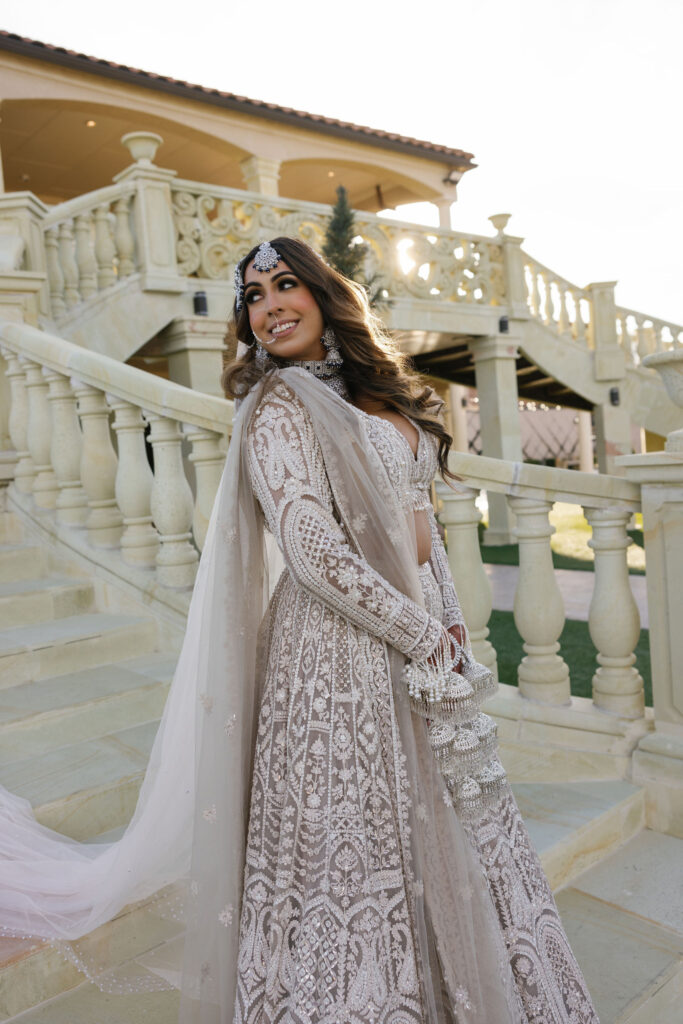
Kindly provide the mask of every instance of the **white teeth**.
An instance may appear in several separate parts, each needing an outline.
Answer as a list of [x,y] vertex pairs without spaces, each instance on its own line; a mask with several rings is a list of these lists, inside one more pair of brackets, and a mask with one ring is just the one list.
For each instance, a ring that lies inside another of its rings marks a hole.
[[294,326],[296,322],[292,321],[284,324],[279,324],[275,327],[271,329],[271,333],[275,335],[280,333]]

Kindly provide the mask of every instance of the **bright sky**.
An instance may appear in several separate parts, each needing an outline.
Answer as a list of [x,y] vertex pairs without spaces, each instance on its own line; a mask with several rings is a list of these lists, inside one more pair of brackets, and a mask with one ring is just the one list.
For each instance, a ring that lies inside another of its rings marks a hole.
[[177,0],[119,0],[110,6],[77,0],[3,0],[0,27],[36,39],[188,81],[473,151],[479,167],[464,177],[454,211],[455,228],[489,234],[488,214],[512,212],[508,232],[525,237],[525,248],[540,261],[576,284],[616,279],[618,303],[683,324],[683,149],[680,45],[683,38],[683,4],[678,0],[441,0],[389,4],[381,0],[345,0],[341,5],[309,0],[205,3],[201,7]]

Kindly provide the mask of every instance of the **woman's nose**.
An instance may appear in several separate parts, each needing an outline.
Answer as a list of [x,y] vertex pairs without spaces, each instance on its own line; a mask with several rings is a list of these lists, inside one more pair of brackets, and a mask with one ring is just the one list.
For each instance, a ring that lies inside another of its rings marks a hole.
[[266,293],[265,307],[267,312],[276,312],[281,309],[280,298],[278,292]]

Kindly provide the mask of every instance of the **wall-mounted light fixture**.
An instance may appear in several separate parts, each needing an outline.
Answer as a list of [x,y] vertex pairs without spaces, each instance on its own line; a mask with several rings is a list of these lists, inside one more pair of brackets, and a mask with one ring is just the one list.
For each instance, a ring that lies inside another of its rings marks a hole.
[[194,314],[198,316],[208,316],[208,305],[207,296],[204,291],[196,291],[193,296],[193,304]]
[[86,127],[91,128],[96,126],[96,121],[92,119],[88,119],[90,120],[86,120],[85,125]]
[[506,335],[509,331],[509,318],[506,316],[502,316],[499,319],[498,327],[499,325],[499,332]]
[[610,388],[609,392],[609,396],[610,402],[612,406],[620,406],[620,392],[617,386]]

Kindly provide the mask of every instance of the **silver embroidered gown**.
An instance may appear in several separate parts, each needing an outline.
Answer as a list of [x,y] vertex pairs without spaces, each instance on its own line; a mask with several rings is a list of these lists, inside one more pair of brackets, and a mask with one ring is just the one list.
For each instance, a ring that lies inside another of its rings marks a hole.
[[[407,892],[405,841],[400,827],[401,763],[384,652],[389,644],[413,661],[426,658],[438,643],[443,629],[463,621],[428,495],[437,466],[434,438],[420,429],[417,456],[393,423],[366,414],[367,432],[405,509],[427,509],[432,525],[432,555],[419,571],[426,607],[420,607],[385,581],[351,546],[337,517],[318,442],[304,407],[282,383],[269,393],[254,415],[246,439],[249,470],[254,491],[286,563],[270,604],[267,669],[256,743],[241,920],[235,1023],[240,1024],[407,1024],[424,1022]],[[476,712],[468,726],[487,756],[465,780],[483,798],[479,813],[469,817],[468,834],[485,872],[519,995],[519,1017],[531,1024],[596,1024],[597,1018],[558,917],[553,898],[496,755],[494,724],[488,716]],[[443,1022],[458,1021],[456,1004]]]

